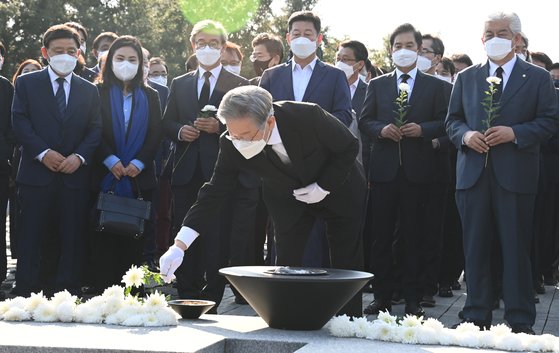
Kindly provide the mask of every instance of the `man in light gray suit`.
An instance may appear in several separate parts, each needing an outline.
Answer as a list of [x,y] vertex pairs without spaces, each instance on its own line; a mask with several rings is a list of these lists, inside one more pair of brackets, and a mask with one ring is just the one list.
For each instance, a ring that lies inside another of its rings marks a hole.
[[[483,42],[489,59],[486,64],[470,67],[459,74],[452,93],[446,123],[447,133],[458,150],[457,167],[456,201],[462,220],[466,263],[467,297],[463,312],[464,320],[482,327],[489,327],[492,319],[491,247],[493,235],[499,237],[503,260],[503,290],[505,306],[505,318],[514,332],[533,333],[532,326],[535,320],[535,310],[530,267],[530,255],[534,202],[538,180],[540,143],[548,140],[559,128],[558,102],[548,72],[517,58],[514,49],[521,39],[521,22],[515,13],[497,13],[489,16],[485,24]],[[483,122],[488,116],[481,104],[490,85],[486,80],[490,76],[501,77],[493,101],[499,104],[498,115],[488,129]]]

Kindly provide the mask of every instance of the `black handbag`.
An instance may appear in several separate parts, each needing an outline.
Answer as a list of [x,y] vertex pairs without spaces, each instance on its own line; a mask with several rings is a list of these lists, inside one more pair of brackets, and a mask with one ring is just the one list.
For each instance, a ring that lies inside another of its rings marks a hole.
[[[131,198],[114,195],[114,190],[115,182],[107,193],[102,192],[99,194],[96,206],[98,213],[96,231],[110,233],[138,239],[144,234],[144,222],[150,218],[151,206],[151,202],[143,200],[139,187],[137,187],[138,192],[138,198]],[[137,180],[133,179],[137,185]]]

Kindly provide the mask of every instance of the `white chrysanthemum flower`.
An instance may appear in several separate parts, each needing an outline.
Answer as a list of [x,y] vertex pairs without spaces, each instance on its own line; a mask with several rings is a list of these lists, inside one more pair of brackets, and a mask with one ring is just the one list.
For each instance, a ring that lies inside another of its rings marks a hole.
[[122,286],[114,285],[104,290],[102,297],[106,298],[111,297],[118,297],[124,299],[124,289]]
[[105,301],[101,309],[102,311],[103,316],[106,316],[117,313],[122,307],[124,304],[124,298],[117,295],[114,296],[104,297]]
[[339,337],[353,337],[355,333],[352,322],[348,316],[344,314],[344,315],[334,317],[330,320],[328,324],[328,328],[332,335]]
[[218,110],[217,109],[214,105],[205,105],[202,109],[201,111],[203,112],[210,111],[214,112]]
[[144,301],[143,305],[145,310],[149,312],[154,312],[158,310],[167,306],[167,302],[165,297],[166,296],[155,290],[155,293],[150,294]]
[[157,311],[155,314],[157,317],[158,321],[161,326],[175,326],[178,324],[177,313],[172,309],[168,307],[166,307]]
[[121,325],[134,327],[143,326],[145,321],[146,314],[137,314],[139,315],[134,315],[127,318],[121,323]]
[[47,303],[42,303],[38,305],[32,314],[35,321],[42,322],[54,322],[58,320],[56,309],[57,308],[55,304],[51,302],[45,302]]
[[496,349],[511,351],[522,351],[523,347],[521,339],[516,334],[512,333],[507,333],[509,334],[504,334],[500,336],[496,339],[496,343],[494,347]]
[[114,313],[114,314],[109,315],[105,318],[104,323],[110,325],[120,325],[121,322],[119,318],[118,313]]
[[26,310],[22,309],[18,307],[10,307],[2,316],[2,318],[6,321],[23,321],[30,320],[31,316],[31,314]]
[[10,307],[11,300],[9,299],[1,302],[0,303],[0,316],[1,318],[3,314],[9,310],[11,306]]
[[38,293],[31,293],[30,297],[27,300],[27,304],[25,308],[27,311],[32,312],[41,304],[48,302],[48,299],[44,296],[42,291]]
[[457,345],[458,339],[458,332],[455,331],[457,330],[451,329],[445,329],[441,331],[440,331],[438,335],[438,341],[440,345],[450,346],[455,345]]
[[124,283],[126,287],[139,287],[143,284],[144,278],[144,272],[142,268],[138,268],[137,266],[133,265],[131,267],[122,278],[122,283]]
[[397,335],[395,331],[398,327],[394,325],[384,322],[380,321],[382,322],[378,322],[374,323],[377,328],[377,339],[383,341],[390,341],[394,340]]
[[76,306],[75,302],[71,301],[64,301],[59,304],[56,308],[56,314],[58,318],[61,322],[72,322],[74,319],[74,311]]
[[479,331],[479,338],[480,348],[491,348],[495,347],[496,341],[496,335],[494,335],[491,331],[487,330],[483,331]]
[[418,332],[417,335],[417,339],[419,344],[431,345],[439,343],[438,342],[438,333],[441,331],[429,326],[422,325],[422,326],[417,327]]
[[367,329],[371,324],[367,319],[366,317],[359,317],[353,319],[354,335],[359,338],[365,338],[367,335]]
[[497,85],[501,83],[501,78],[494,76],[489,76],[491,77],[487,77],[486,80],[488,83],[493,85],[493,84]]
[[135,307],[142,306],[142,304],[137,297],[129,295],[124,298],[123,306],[131,306]]
[[396,329],[396,333],[397,341],[402,343],[409,344],[417,344],[418,342],[418,337],[417,339],[418,331],[418,327],[414,326],[415,327],[405,326],[401,326]]
[[148,327],[152,327],[161,326],[155,313],[153,312],[152,312],[144,315],[144,326]]
[[125,305],[120,308],[115,314],[116,315],[116,319],[119,323],[120,324],[130,317],[144,314],[143,308],[140,306]]
[[467,329],[461,330],[457,330],[456,335],[457,345],[464,347],[477,348],[481,347],[482,343],[480,339],[481,337],[479,330],[475,331],[468,327]]
[[400,91],[405,91],[403,92],[409,93],[410,91],[410,85],[406,83],[402,82],[403,83],[400,83],[398,87]]
[[59,305],[63,302],[70,301],[75,303],[77,300],[77,296],[73,296],[66,290],[55,293],[54,295],[50,301],[57,307]]
[[540,338],[543,342],[544,347],[544,351],[553,351],[555,348],[557,344],[557,337],[554,336],[549,334],[544,334],[540,336]]
[[406,327],[416,327],[421,326],[423,318],[423,317],[418,318],[417,316],[408,314],[401,320],[400,325]]
[[423,320],[422,326],[429,328],[431,328],[437,332],[438,332],[444,329],[444,325],[439,321],[437,319],[431,318],[429,318],[424,321]]
[[103,319],[102,310],[100,310],[98,306],[91,304],[97,302],[90,299],[89,301],[83,304],[78,305],[75,310],[75,318],[76,322],[89,323],[95,324],[102,323]]
[[27,306],[28,298],[24,298],[24,297],[19,296],[14,298],[9,301],[10,308],[15,307],[25,310],[26,306]]
[[490,330],[488,330],[496,336],[500,336],[509,334],[512,332],[511,328],[504,324],[500,324],[492,326],[491,326]]
[[381,313],[380,311],[377,317],[377,320],[379,320],[385,323],[392,325],[397,325],[397,319],[395,316],[389,315],[391,314],[387,311],[382,311]]
[[456,332],[460,333],[475,332],[479,332],[480,330],[480,328],[473,323],[469,322],[463,322],[456,328]]

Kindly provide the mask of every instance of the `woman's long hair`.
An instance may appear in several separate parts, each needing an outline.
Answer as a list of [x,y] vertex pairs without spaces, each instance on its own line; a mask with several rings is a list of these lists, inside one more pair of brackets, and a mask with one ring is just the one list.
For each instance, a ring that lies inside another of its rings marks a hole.
[[132,89],[144,85],[143,68],[143,56],[141,43],[136,37],[125,35],[117,38],[110,47],[102,69],[100,84],[107,85],[116,84],[122,87],[124,83],[114,75],[113,68],[113,63],[112,63],[116,50],[123,47],[131,47],[136,51],[138,58],[138,70],[134,78],[130,82],[130,88]]

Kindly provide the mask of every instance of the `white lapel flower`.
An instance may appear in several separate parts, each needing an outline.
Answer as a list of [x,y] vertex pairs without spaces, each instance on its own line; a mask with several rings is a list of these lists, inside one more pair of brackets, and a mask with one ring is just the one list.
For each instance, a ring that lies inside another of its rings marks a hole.
[[26,310],[22,309],[18,307],[10,307],[2,316],[2,318],[6,321],[25,321],[30,319],[31,317],[30,313]]
[[143,284],[144,276],[144,272],[142,268],[138,268],[137,266],[133,265],[131,267],[122,278],[122,283],[124,283],[126,287],[139,287]]
[[487,77],[486,80],[489,84],[495,85],[499,85],[501,82],[501,78],[494,76],[489,76],[491,77]]
[[399,90],[402,91],[406,92],[408,95],[410,91],[410,85],[406,83],[403,82],[399,84],[398,87]]

